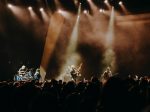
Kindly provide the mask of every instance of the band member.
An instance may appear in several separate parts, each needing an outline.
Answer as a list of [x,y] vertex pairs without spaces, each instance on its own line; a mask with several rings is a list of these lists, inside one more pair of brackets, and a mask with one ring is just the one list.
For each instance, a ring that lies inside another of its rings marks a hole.
[[24,76],[26,73],[28,69],[27,68],[24,64],[19,70],[18,73],[19,75]]
[[33,73],[34,69],[32,68],[28,70],[28,75],[29,77],[33,77],[34,71]]
[[33,68],[29,69],[28,70],[24,76],[24,79],[27,80],[33,80]]
[[101,79],[102,83],[105,83],[111,76],[112,78],[112,73],[110,69],[110,67],[107,67],[103,74],[102,73]]
[[40,69],[38,68],[37,68],[35,73],[34,76],[33,76],[35,81],[39,81],[41,77],[40,73]]
[[71,65],[70,70],[70,74],[73,80],[76,82],[78,77],[81,76],[80,72],[82,65],[81,63],[80,65],[77,69],[74,65]]
[[108,78],[112,76],[112,71],[111,73],[110,67],[107,67],[103,74],[104,78]]

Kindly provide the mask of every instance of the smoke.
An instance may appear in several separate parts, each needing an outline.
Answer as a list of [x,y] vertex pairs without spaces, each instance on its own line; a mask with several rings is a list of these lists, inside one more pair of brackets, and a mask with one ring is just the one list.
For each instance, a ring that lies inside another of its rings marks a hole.
[[150,54],[148,50],[150,46],[149,40],[150,34],[148,33],[150,26],[150,21],[148,20],[149,16],[149,14],[140,14],[138,15],[131,15],[120,18],[122,17],[118,17],[117,19],[118,23],[117,24],[117,38],[115,41],[115,51],[117,55],[117,59],[118,69],[119,72],[129,74],[127,73],[140,74],[138,75],[143,74],[147,75],[149,72],[148,68],[150,64],[149,63],[148,64],[149,60],[148,56],[150,56]]
[[59,77],[58,75],[56,79],[61,80],[59,79],[67,81],[71,80],[71,78],[70,73],[67,72],[68,68],[68,66],[75,65],[73,66],[78,66],[81,61],[81,59],[80,55],[76,52],[72,52],[72,53],[66,56],[66,61],[64,65],[62,65],[61,71]]
[[[79,27],[75,30],[76,23],[75,18],[76,16],[72,15],[66,19],[61,32],[59,36],[55,50],[55,56],[58,58],[52,58],[57,61],[58,67],[55,71],[59,70],[61,74],[65,73],[67,66],[74,64],[76,65],[83,61],[82,75],[88,78],[93,75],[100,75],[107,66],[110,66],[113,72],[119,72],[124,74],[135,73],[148,73],[148,69],[149,63],[147,62],[149,54],[150,54],[148,50],[150,46],[148,39],[149,35],[148,31],[150,23],[148,19],[149,15],[137,15],[123,16],[123,17],[116,15],[115,9],[110,12],[112,13],[101,13],[98,11],[93,15],[81,13],[80,17],[80,21],[78,23]],[[75,37],[73,41],[72,35],[72,33]],[[59,78],[65,77],[62,74]],[[59,75],[58,71],[56,75]],[[66,55],[64,54],[66,50]],[[78,50],[80,54],[77,53]],[[140,63],[142,65],[139,65],[139,61]]]
[[102,69],[106,69],[107,66],[110,66],[113,71],[114,72],[116,68],[116,59],[115,52],[113,48],[114,40],[115,36],[114,32],[115,34],[114,29],[115,31],[115,15],[114,8],[112,8],[111,15],[110,14],[110,19],[108,27],[108,30],[106,34],[106,40],[104,44],[105,44],[105,47],[106,49],[103,56],[104,56],[103,62],[104,68]]
[[60,71],[60,76],[56,79],[60,79],[63,80],[64,76],[65,78],[67,67],[71,65],[75,65],[75,67],[78,63],[79,60],[80,62],[80,57],[77,52],[78,37],[79,28],[79,24],[81,9],[81,5],[79,5],[78,14],[76,18],[76,22],[73,28],[73,30],[70,37],[68,47],[67,45],[67,49],[65,57],[65,62],[62,66],[61,70]]
[[107,66],[111,67],[112,71],[114,72],[116,68],[115,69],[116,65],[116,59],[114,50],[111,48],[107,48],[105,52],[104,53],[104,57],[103,55],[104,58],[102,62],[103,64],[103,71],[107,68],[105,67],[109,67]]

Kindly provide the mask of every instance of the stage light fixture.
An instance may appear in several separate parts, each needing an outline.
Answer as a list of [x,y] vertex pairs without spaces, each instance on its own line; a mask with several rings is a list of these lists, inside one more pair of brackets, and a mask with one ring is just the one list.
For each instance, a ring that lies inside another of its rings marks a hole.
[[103,2],[107,4],[108,2],[108,0],[106,0]]
[[124,3],[121,1],[120,0],[119,5],[122,5]]
[[83,13],[86,14],[89,12],[86,10],[84,10]]
[[103,9],[100,9],[99,12],[103,12]]
[[61,9],[60,9],[58,9],[58,13],[60,13],[61,15],[62,11]]
[[7,4],[8,8],[12,8],[12,4],[8,4],[8,6]]
[[32,7],[30,6],[29,5],[28,10],[32,10]]
[[41,12],[45,10],[42,8],[39,9]]

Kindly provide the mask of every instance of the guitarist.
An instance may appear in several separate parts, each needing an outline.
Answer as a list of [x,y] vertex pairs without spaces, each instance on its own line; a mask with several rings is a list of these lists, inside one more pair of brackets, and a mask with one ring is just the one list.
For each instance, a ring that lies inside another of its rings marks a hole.
[[71,65],[70,69],[70,73],[74,81],[76,82],[78,77],[81,76],[80,71],[82,66],[82,62],[78,68],[77,68],[73,65]]

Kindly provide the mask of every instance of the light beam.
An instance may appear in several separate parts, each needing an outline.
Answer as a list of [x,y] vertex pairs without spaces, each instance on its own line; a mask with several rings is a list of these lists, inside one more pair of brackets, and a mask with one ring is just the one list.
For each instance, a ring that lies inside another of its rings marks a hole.
[[26,10],[26,9],[23,8],[12,4],[8,4],[7,6],[11,11],[17,18],[19,20],[23,23],[28,24],[30,16]]
[[115,53],[113,49],[113,45],[114,35],[114,27],[115,23],[114,25],[115,21],[115,13],[114,8],[113,6],[111,13],[109,24],[108,29],[106,36],[105,47],[106,48],[105,52],[103,56],[104,58],[103,60],[104,68],[105,71],[106,67],[110,66],[111,67],[113,71],[115,71],[116,65],[116,58]]
[[68,19],[69,19],[73,16],[70,15],[72,14],[67,11],[63,11],[65,10],[58,9],[58,11],[56,11],[64,17]]
[[105,0],[104,3],[105,3],[109,10],[111,10],[111,6],[108,0]]
[[117,4],[119,4],[124,14],[129,14],[129,12],[124,5],[122,1],[121,1]]
[[93,13],[95,14],[96,13],[98,9],[96,5],[90,0],[88,0],[88,2],[91,8]]
[[70,37],[69,44],[67,48],[66,55],[66,60],[64,64],[64,66],[63,64],[60,72],[60,76],[59,76],[55,79],[59,79],[67,81],[71,80],[72,79],[65,80],[67,67],[71,65],[75,65],[76,66],[80,60],[80,57],[78,53],[76,52],[78,40],[78,36],[79,24],[81,9],[81,4],[80,4],[78,9],[78,13],[75,25],[74,26],[73,30]]
[[47,32],[45,44],[42,58],[40,67],[41,81],[43,82],[45,80],[46,72],[48,67],[49,61],[51,58],[51,56],[53,52],[58,38],[62,28],[64,21],[64,17],[57,12],[55,12],[52,16],[51,14],[51,18],[49,24],[48,30]]
[[43,8],[38,9],[40,10],[42,17],[45,22],[48,22],[49,21],[49,17]]
[[109,23],[108,30],[106,38],[106,42],[107,46],[111,46],[113,42],[114,32],[114,28],[115,16],[114,7],[112,7],[112,9]]

